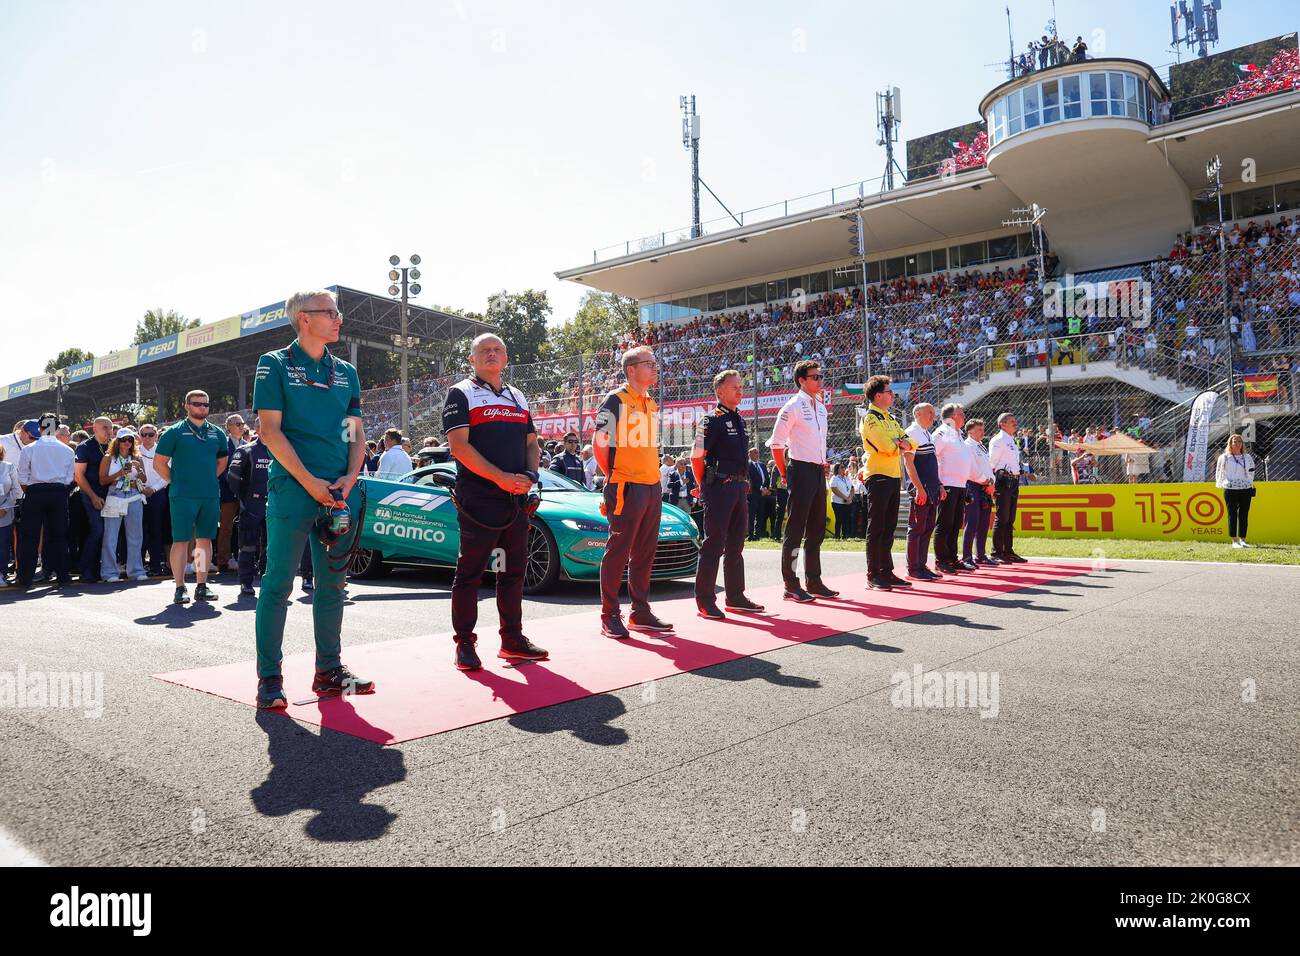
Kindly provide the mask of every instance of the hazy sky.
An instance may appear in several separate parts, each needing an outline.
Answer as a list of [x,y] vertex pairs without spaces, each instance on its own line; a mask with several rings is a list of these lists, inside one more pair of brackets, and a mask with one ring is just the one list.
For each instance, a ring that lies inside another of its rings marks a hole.
[[[874,144],[874,90],[897,84],[904,92],[903,140],[976,119],[979,98],[1004,78],[1007,32],[1002,0],[931,0],[927,3],[475,2],[468,0],[337,2],[68,2],[0,0],[0,297],[3,307],[0,385],[36,374],[61,349],[75,344],[100,354],[126,346],[144,309],[163,306],[207,322],[281,300],[294,289],[338,283],[382,293],[389,254],[422,254],[425,291],[418,302],[481,310],[492,291],[545,288],[560,319],[571,315],[583,289],[554,280],[554,271],[589,262],[593,248],[689,223],[689,157],[680,144],[679,93],[696,93],[703,126],[701,175],[735,211],[881,175],[884,156]],[[1169,64],[1167,0],[1059,0],[1060,34],[1084,34],[1094,51]],[[1287,2],[1228,0],[1220,50],[1294,30],[1299,19]],[[1052,12],[1051,0],[1012,0],[1017,49],[1039,34]],[[705,194],[704,218],[723,213]]]

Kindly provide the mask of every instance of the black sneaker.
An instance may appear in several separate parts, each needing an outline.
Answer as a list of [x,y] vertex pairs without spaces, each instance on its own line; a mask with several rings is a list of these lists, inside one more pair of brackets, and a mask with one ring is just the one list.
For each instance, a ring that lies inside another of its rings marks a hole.
[[977,571],[979,566],[972,560],[968,559],[963,559],[960,563],[960,567],[972,572]]
[[454,661],[456,668],[462,671],[473,671],[481,669],[482,665],[475,646],[476,642],[472,639],[456,640],[456,652]]
[[259,678],[257,696],[257,709],[266,709],[283,708],[287,707],[287,699],[283,690],[283,678],[279,674],[267,677]]
[[725,614],[717,607],[716,602],[707,604],[697,604],[698,616],[706,619],[718,621],[726,619]]
[[674,626],[659,619],[651,613],[639,616],[635,611],[630,616],[628,626],[629,630],[647,633],[661,633],[673,631]]
[[911,588],[911,583],[891,571],[881,576],[894,587],[905,588]]
[[201,583],[196,586],[195,595],[195,600],[201,601],[214,602],[218,600],[218,595],[205,583]]
[[616,639],[627,639],[631,636],[622,619],[621,615],[617,614],[609,617],[602,618],[602,635],[609,638]]
[[302,580],[302,589],[307,592],[311,592],[314,591],[314,582],[312,577],[308,576],[304,576]]
[[787,586],[784,591],[782,599],[805,604],[815,602],[815,597],[796,585],[794,588]]
[[498,657],[506,660],[523,661],[539,661],[548,659],[548,652],[532,643],[525,637],[521,635],[508,641],[503,640],[501,648],[498,653]]
[[1002,558],[1006,561],[1013,563],[1028,563],[1028,559],[1022,557],[1013,551],[1007,551]]
[[964,573],[966,569],[955,564],[949,563],[937,563],[935,567],[937,571],[944,575],[955,576]]
[[242,585],[239,592],[239,597],[257,597],[257,592],[251,585]]
[[751,601],[746,597],[743,596],[735,601],[728,599],[724,605],[726,610],[730,611],[755,613],[764,611],[764,606]]
[[975,564],[982,566],[999,566],[1002,562],[996,558],[984,556],[980,556],[975,559]]
[[888,590],[892,590],[892,586],[889,580],[882,575],[868,576],[866,587],[870,589]]
[[808,582],[804,590],[808,593],[816,597],[833,598],[838,596],[840,592],[828,588],[821,581],[816,582]]
[[909,572],[908,577],[914,580],[927,581],[933,581],[942,580],[942,575],[937,574],[927,567],[923,567],[913,572]]
[[374,682],[360,679],[342,664],[325,671],[316,671],[311,690],[319,696],[334,696],[348,694],[356,694],[361,695],[373,693],[375,688]]
[[178,605],[188,604],[191,600],[186,587],[183,585],[176,587],[174,595],[173,604]]

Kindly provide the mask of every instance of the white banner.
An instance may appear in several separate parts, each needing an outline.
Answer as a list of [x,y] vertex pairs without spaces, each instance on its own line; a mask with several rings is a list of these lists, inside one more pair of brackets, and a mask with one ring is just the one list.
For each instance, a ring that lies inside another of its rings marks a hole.
[[1205,480],[1209,432],[1219,394],[1215,391],[1205,391],[1198,395],[1193,404],[1190,417],[1187,435],[1183,482],[1200,482]]

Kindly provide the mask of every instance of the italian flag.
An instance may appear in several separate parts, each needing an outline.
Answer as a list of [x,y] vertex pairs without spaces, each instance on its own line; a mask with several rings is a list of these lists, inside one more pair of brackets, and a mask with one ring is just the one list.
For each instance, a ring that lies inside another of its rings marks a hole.
[[967,144],[960,141],[950,141],[950,144],[953,149],[961,150],[966,148]]
[[1247,75],[1260,72],[1258,67],[1253,64],[1234,64],[1234,67],[1240,72]]

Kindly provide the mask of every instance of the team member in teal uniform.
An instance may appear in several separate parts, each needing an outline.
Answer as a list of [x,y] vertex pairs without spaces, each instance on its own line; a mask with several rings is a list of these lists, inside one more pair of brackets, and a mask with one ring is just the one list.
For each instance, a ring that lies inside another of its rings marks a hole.
[[[261,355],[256,371],[253,408],[259,415],[259,434],[272,455],[268,484],[266,565],[256,611],[256,633],[259,709],[287,706],[281,670],[283,633],[293,580],[307,541],[312,549],[315,583],[312,611],[316,649],[316,673],[311,692],[326,697],[345,693],[372,694],[375,683],[355,677],[341,662],[341,632],[346,568],[342,556],[360,527],[360,493],[356,485],[366,454],[357,371],[352,365],[331,355],[326,345],[338,341],[342,320],[334,294],[327,291],[295,293],[284,309],[298,336],[287,348]],[[342,499],[355,517],[350,532],[330,551],[314,531],[319,515]]]

